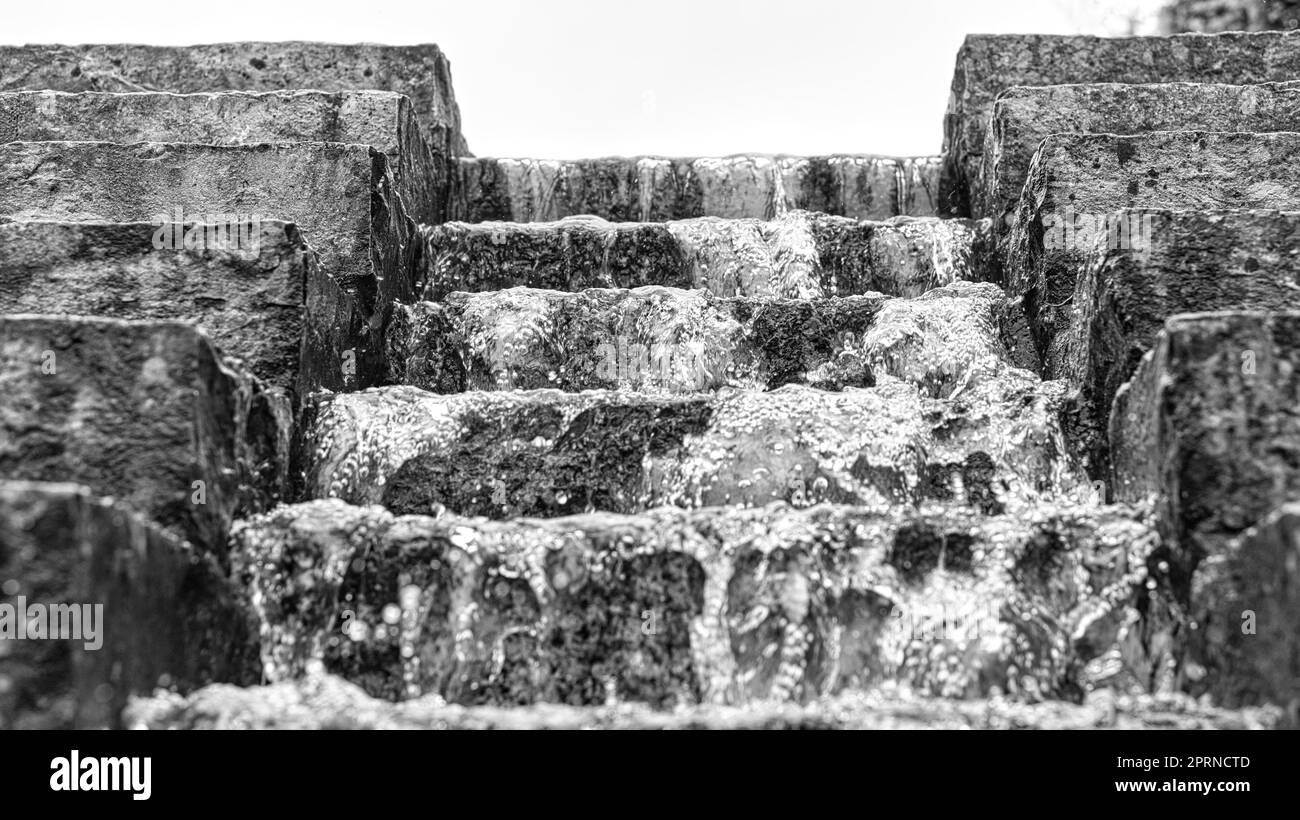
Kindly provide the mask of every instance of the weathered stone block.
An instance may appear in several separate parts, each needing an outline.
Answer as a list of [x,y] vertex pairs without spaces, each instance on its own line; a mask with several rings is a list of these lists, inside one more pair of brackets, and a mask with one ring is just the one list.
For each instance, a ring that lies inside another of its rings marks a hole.
[[1076,285],[1069,327],[1056,337],[1045,366],[1046,375],[1080,385],[1083,414],[1080,432],[1093,475],[1105,476],[1106,430],[1113,398],[1151,348],[1166,319],[1177,314],[1221,310],[1300,310],[1300,213],[1269,211],[1179,211],[1125,210],[1113,215],[1114,220],[1131,225],[1130,235],[1141,240],[1130,247],[1119,247],[1107,237],[1099,237],[1089,252]]
[[1228,542],[1300,491],[1300,422],[1294,413],[1300,390],[1300,313],[1220,312],[1177,315],[1168,321],[1131,381],[1117,393],[1110,421],[1110,451],[1116,500],[1154,499],[1157,519],[1171,549],[1176,590],[1186,600],[1192,571],[1203,558],[1223,554]]
[[1023,371],[1008,369],[957,385],[948,398],[930,398],[916,386],[878,372],[876,387],[829,392],[792,384],[764,393],[728,389],[706,396],[662,397],[592,390],[577,394],[548,390],[437,395],[405,386],[320,397],[309,409],[299,445],[305,498],[338,497],[353,503],[382,503],[396,512],[426,512],[444,508],[460,514],[499,518],[523,515],[554,516],[596,510],[635,512],[666,503],[685,507],[763,504],[780,501],[915,505],[927,499],[963,502],[989,512],[1089,490],[1074,470],[1057,421],[1065,389],[1058,383],[1042,383]]
[[972,189],[972,215],[1009,223],[1027,177],[1031,161],[1043,140],[1056,133],[1104,133],[1128,135],[1160,131],[1207,131],[1246,132],[1300,131],[1300,82],[1232,85],[1205,83],[1167,83],[1134,85],[1117,83],[1015,87],[1005,90],[993,105],[991,126],[987,132],[978,181]]
[[1138,83],[1190,82],[1236,84],[1290,81],[1300,75],[1300,33],[1229,34],[1115,38],[1064,35],[968,35],[958,53],[944,128],[944,169],[940,194],[941,215],[966,216],[970,214],[969,186],[977,180],[985,138],[996,97],[1009,87],[1111,82]]
[[572,291],[593,287],[633,288],[645,285],[704,289],[718,296],[805,298],[858,295],[874,291],[910,297],[953,281],[981,279],[990,260],[992,242],[987,222],[900,218],[884,222],[871,222],[807,212],[793,212],[772,220],[706,218],[658,223],[611,223],[597,219],[573,217],[550,223],[455,223],[423,228],[426,299],[437,300],[454,291],[476,292],[520,286]]
[[1192,581],[1192,619],[1196,626],[1190,636],[1189,666],[1194,677],[1188,689],[1195,694],[1209,693],[1216,703],[1231,706],[1277,703],[1294,711],[1300,704],[1300,506],[1290,502],[1269,514],[1259,524],[1228,543],[1223,551],[1205,558],[1198,567]]
[[1022,518],[965,513],[899,514],[827,505],[799,511],[781,503],[756,509],[656,510],[637,516],[595,514],[558,519],[502,522],[416,515],[396,517],[380,508],[319,501],[281,508],[238,525],[234,567],[258,610],[266,679],[288,680],[320,668],[357,683],[371,695],[397,701],[435,693],[456,704],[605,703],[615,699],[663,706],[809,699],[833,693],[899,683],[929,696],[972,698],[998,691],[1023,700],[1080,697],[1106,661],[1122,668],[1137,622],[1133,607],[1146,579],[1145,561],[1158,543],[1151,531],[1122,508],[1042,508]]
[[555,220],[574,215],[592,215],[615,222],[676,220],[707,216],[768,219],[799,208],[862,219],[885,219],[898,215],[933,216],[939,168],[937,157],[897,158],[856,155],[809,157],[754,155],[707,158],[620,157],[584,160],[550,160],[499,158],[462,159],[457,168],[452,218],[473,222],[486,221],[530,222]]
[[1133,245],[1132,225],[1112,219],[1113,212],[1126,208],[1197,210],[1226,208],[1300,210],[1300,133],[1157,132],[1143,135],[1051,135],[1044,141],[1034,160],[1005,249],[1005,274],[1009,296],[1022,297],[1041,353],[1046,359],[1056,336],[1068,326],[1076,280],[1085,265],[1087,252],[1101,233],[1112,243]]
[[167,47],[124,44],[67,46],[61,45],[7,46],[0,48],[0,90],[28,90],[201,93],[220,91],[264,92],[291,89],[314,89],[322,91],[375,90],[395,92],[410,98],[431,147],[448,155],[466,153],[460,130],[460,116],[453,92],[449,62],[436,45],[395,46],[298,42],[246,42]]
[[0,93],[0,142],[75,141],[187,143],[217,145],[250,145],[295,142],[326,142],[367,145],[385,153],[407,212],[415,221],[434,224],[445,220],[449,189],[449,157],[432,151],[422,137],[409,99],[390,92],[366,91],[173,94],[35,91]]
[[[0,224],[0,313],[37,313],[82,315],[124,319],[161,319],[191,322],[201,326],[228,359],[238,359],[255,377],[286,390],[297,386],[304,323],[303,292],[314,258],[294,225],[272,220],[241,225],[53,222],[36,221]],[[185,236],[193,237],[192,247],[186,248]],[[163,241],[169,236],[181,240],[177,243]]]
[[367,311],[413,297],[412,271],[417,250],[412,223],[395,193],[386,156],[366,146],[322,143],[246,146],[146,143],[126,145],[98,142],[29,142],[0,145],[0,220],[159,221],[174,217],[177,222],[222,220],[236,223],[251,216],[295,222],[318,257],[322,271],[338,280],[345,291],[357,293]]
[[651,287],[630,290],[590,289],[573,294],[524,288],[476,294],[453,293],[440,303],[424,302],[397,308],[387,332],[388,383],[412,385],[443,393],[552,387],[568,391],[602,388],[657,393],[688,393],[730,387],[767,390],[791,382],[831,389],[873,386],[877,370],[917,383],[931,395],[942,395],[977,371],[992,372],[1007,364],[1005,321],[1011,313],[1001,292],[994,284],[956,283],[913,300],[888,299],[878,295],[809,300],[782,300],[712,297],[706,291]]
[[25,622],[20,640],[16,620],[0,618],[0,724],[0,728],[120,728],[120,713],[130,694],[150,694],[157,687],[184,692],[211,682],[258,683],[257,629],[215,562],[120,504],[75,485],[0,480],[0,611],[7,607]]
[[290,413],[289,398],[224,363],[206,336],[185,323],[22,315],[0,317],[0,392],[6,399],[0,411],[0,478],[83,483],[97,494],[111,495],[207,550],[222,554],[231,520],[275,505],[287,480]]

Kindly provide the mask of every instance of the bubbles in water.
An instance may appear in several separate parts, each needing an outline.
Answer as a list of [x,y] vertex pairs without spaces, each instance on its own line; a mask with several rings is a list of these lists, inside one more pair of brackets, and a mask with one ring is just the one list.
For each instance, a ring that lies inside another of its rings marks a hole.
[[402,608],[408,610],[412,610],[418,607],[421,594],[421,588],[413,584],[408,584],[402,588],[399,594],[400,603]]

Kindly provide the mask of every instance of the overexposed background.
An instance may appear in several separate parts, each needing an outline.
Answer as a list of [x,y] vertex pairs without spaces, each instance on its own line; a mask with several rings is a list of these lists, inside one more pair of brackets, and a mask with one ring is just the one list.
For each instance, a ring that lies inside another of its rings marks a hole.
[[0,41],[5,44],[127,42],[173,45],[241,40],[312,40],[398,44],[437,42],[450,58],[467,141],[477,155],[573,158],[619,154],[715,155],[743,152],[937,154],[956,50],[967,33],[1148,33],[1160,0],[658,0],[631,4],[622,0],[403,0],[291,2],[236,0],[190,3],[173,0],[8,0],[0,17]]

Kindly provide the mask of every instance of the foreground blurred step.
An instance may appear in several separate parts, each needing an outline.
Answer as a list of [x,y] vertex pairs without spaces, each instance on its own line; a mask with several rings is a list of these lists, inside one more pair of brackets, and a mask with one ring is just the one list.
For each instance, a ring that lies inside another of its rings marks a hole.
[[1091,694],[1083,704],[1059,701],[1024,703],[1001,698],[957,700],[912,695],[850,692],[801,705],[787,702],[753,702],[740,706],[705,705],[666,711],[638,704],[584,707],[550,704],[510,707],[448,705],[436,694],[398,704],[370,697],[361,688],[334,676],[320,673],[297,681],[243,688],[218,683],[187,696],[165,693],[131,699],[123,720],[128,727],[140,729],[610,729],[639,730],[692,729],[1132,729],[1269,729],[1295,726],[1280,707],[1221,710],[1184,696],[1118,696],[1104,690]]
[[396,512],[448,511],[499,518],[522,515],[555,516],[594,510],[636,512],[655,506],[761,505],[778,501],[916,505],[927,499],[961,501],[989,512],[1082,491],[1057,422],[1066,391],[1059,382],[1041,383],[1026,371],[1007,368],[999,372],[976,372],[947,399],[928,398],[916,385],[876,373],[876,387],[829,392],[791,384],[766,393],[727,389],[714,394],[670,397],[593,390],[577,394],[551,390],[433,394],[407,386],[317,397],[299,433],[305,498],[337,497],[355,503],[382,503]]
[[245,688],[215,684],[186,697],[166,693],[131,700],[124,720],[131,728],[150,729],[579,729],[661,730],[818,729],[1267,729],[1293,726],[1281,708],[1220,710],[1185,697],[1120,696],[1099,692],[1082,705],[1058,701],[1030,704],[999,699],[962,701],[912,696],[848,693],[803,705],[771,702],[731,706],[701,706],[668,712],[633,704],[591,707],[544,704],[510,707],[448,705],[436,696],[395,704],[369,697],[360,688],[333,676],[321,675],[295,682]]
[[704,158],[623,157],[581,160],[552,160],[483,158],[463,159],[458,164],[453,218],[473,222],[494,220],[520,222],[547,221],[584,213],[617,222],[674,220],[706,216],[767,219],[798,208],[863,219],[884,219],[898,215],[934,216],[939,157],[899,158],[864,155],[801,157],[774,155],[736,156]]
[[295,222],[318,257],[321,269],[349,292],[356,292],[366,310],[392,299],[411,299],[411,273],[416,251],[413,223],[405,214],[383,154],[366,146],[322,143],[247,146],[147,143],[126,145],[100,142],[29,142],[0,145],[0,221],[31,219],[90,221],[222,221],[236,224],[252,219],[280,219]]
[[1294,715],[1300,711],[1300,504],[1291,502],[1270,513],[1255,527],[1229,542],[1225,549],[1204,559],[1197,569],[1191,586],[1192,616],[1197,627],[1190,635],[1189,666],[1197,675],[1188,688],[1194,694],[1209,693],[1216,703],[1230,706],[1275,703],[1289,706]]
[[186,691],[214,681],[250,684],[259,680],[255,627],[215,562],[120,504],[72,484],[0,481],[0,612],[0,697],[0,728],[120,728],[119,715],[129,695],[151,693],[158,687]]
[[77,141],[187,143],[218,145],[246,145],[293,142],[328,142],[367,145],[385,153],[409,215],[418,222],[437,223],[445,220],[449,182],[449,158],[430,150],[420,132],[410,100],[397,94],[377,91],[236,93],[178,94],[164,93],[34,92],[0,93],[0,142],[37,141]]
[[980,176],[972,191],[972,215],[1009,222],[1024,184],[1032,158],[1045,138],[1056,133],[1105,133],[1129,135],[1157,131],[1300,131],[1300,82],[1248,85],[1173,83],[1131,85],[1116,83],[1007,88],[995,103],[981,161]]
[[1300,33],[1268,33],[1109,38],[1066,35],[968,35],[958,53],[944,128],[944,165],[939,199],[940,215],[966,216],[970,214],[970,188],[977,180],[994,103],[1001,92],[1014,86],[1045,86],[1086,83],[1153,83],[1186,82],[1238,84],[1290,81],[1300,77]]
[[1297,664],[1300,654],[1300,610],[1295,499],[1300,498],[1300,428],[1295,411],[1300,393],[1300,313],[1220,312],[1180,315],[1169,320],[1131,382],[1118,391],[1111,420],[1111,458],[1117,499],[1154,501],[1155,519],[1169,547],[1166,572],[1173,595],[1193,625],[1187,639],[1190,650],[1182,665],[1183,687],[1192,693],[1208,693],[1226,706],[1272,701],[1300,709]]
[[167,47],[121,44],[68,46],[58,45],[0,46],[0,86],[7,90],[30,90],[199,93],[236,90],[258,92],[313,88],[320,91],[375,90],[395,92],[409,97],[431,148],[446,155],[465,154],[459,112],[453,93],[449,62],[436,45],[395,46],[301,42],[246,42]]
[[1110,221],[1137,228],[1129,234],[1138,241],[1123,247],[1102,235],[1091,245],[1077,283],[1068,328],[1056,337],[1044,365],[1047,377],[1064,378],[1081,387],[1086,427],[1085,444],[1094,474],[1101,478],[1105,471],[1106,429],[1114,393],[1129,379],[1168,318],[1176,314],[1221,310],[1300,310],[1300,212],[1217,210],[1194,211],[1124,210],[1111,215]]
[[706,218],[657,223],[610,223],[599,219],[572,217],[549,223],[457,223],[421,228],[425,244],[425,298],[438,300],[452,291],[482,291],[524,286],[570,291],[594,287],[632,288],[647,285],[705,289],[718,296],[767,296],[793,298],[854,295],[875,291],[909,297],[954,281],[981,279],[991,248],[987,224],[962,220],[906,219],[872,222],[808,212],[793,212],[772,220]]
[[224,362],[206,336],[184,322],[122,320],[59,316],[12,315],[0,317],[0,392],[6,397],[0,415],[0,478],[83,483],[96,493],[114,496],[203,548],[222,554],[231,520],[275,504],[286,481],[290,415],[288,398]]
[[1294,412],[1300,390],[1300,312],[1274,313],[1246,311],[1179,315],[1170,319],[1128,384],[1117,393],[1111,420],[1111,456],[1117,500],[1157,499],[1157,512],[1180,567],[1186,574],[1200,559],[1221,553],[1227,542],[1300,492],[1300,420]]
[[1155,132],[1150,134],[1121,136],[1103,134],[1053,135],[1044,140],[1032,163],[1014,223],[1005,245],[1005,279],[1010,297],[1021,296],[1041,353],[1046,358],[1057,334],[1068,328],[1077,279],[1098,236],[1121,247],[1134,248],[1143,240],[1140,222],[1113,219],[1114,211],[1126,208],[1197,210],[1226,208],[1300,210],[1300,133]]
[[910,300],[871,295],[809,300],[778,300],[712,297],[705,291],[655,287],[585,290],[575,293],[521,288],[477,294],[453,293],[440,303],[425,302],[397,307],[386,335],[387,381],[442,392],[552,388],[571,391],[599,388],[674,393],[707,391],[726,386],[765,390],[796,382],[832,390],[874,386],[877,371],[918,383],[927,395],[945,396],[978,371],[994,372],[1012,362],[1007,343],[1026,353],[1032,348],[1021,322],[1016,322],[1000,288],[988,283],[959,282]]
[[657,706],[773,699],[802,701],[839,691],[899,684],[931,697],[983,697],[998,691],[1017,698],[1076,697],[1096,683],[1142,688],[1149,662],[1137,637],[1143,628],[1133,604],[1148,591],[1146,561],[1159,542],[1152,531],[1121,507],[1040,507],[1023,515],[991,517],[953,510],[920,515],[824,505],[800,511],[783,504],[757,509],[654,510],[638,516],[598,514],[559,519],[498,522],[450,517],[393,516],[379,507],[355,507],[333,500],[285,506],[237,525],[231,559],[258,616],[266,680],[297,678],[318,666],[361,685],[370,695],[395,700],[435,693],[459,704],[647,702]]

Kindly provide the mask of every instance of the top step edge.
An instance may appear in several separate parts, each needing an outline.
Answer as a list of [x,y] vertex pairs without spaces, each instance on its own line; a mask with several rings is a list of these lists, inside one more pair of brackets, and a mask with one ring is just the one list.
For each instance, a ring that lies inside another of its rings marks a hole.
[[1025,84],[1008,86],[999,92],[996,101],[1001,101],[1005,98],[1027,96],[1037,93],[1069,88],[1125,89],[1129,88],[1192,89],[1209,87],[1250,89],[1255,88],[1300,89],[1300,77],[1295,80],[1285,80],[1251,83],[1198,82],[1192,81],[1146,82],[1096,82]]
[[753,159],[786,160],[827,159],[836,158],[869,159],[899,162],[942,161],[942,154],[933,154],[909,156],[848,152],[816,154],[796,154],[761,152],[742,152],[723,155],[707,155],[685,156],[650,154],[596,156],[572,158],[524,157],[512,156],[488,156],[458,157],[459,161],[463,163],[493,161],[497,162],[574,163],[619,161],[628,162],[645,160],[674,162],[708,160]]
[[1193,32],[1165,35],[1108,36],[1085,34],[1012,33],[968,33],[963,40],[962,46],[963,50],[977,43],[1002,41],[1007,42],[1025,41],[1044,42],[1076,42],[1080,43],[1115,42],[1203,41],[1207,40],[1230,41],[1238,40],[1279,41],[1289,40],[1300,43],[1300,31],[1272,31],[1250,32],[1233,31],[1213,33]]
[[242,97],[259,99],[274,98],[311,97],[341,98],[348,97],[366,97],[380,99],[410,99],[409,95],[400,92],[376,89],[345,89],[332,91],[309,87],[300,87],[259,91],[237,90],[223,90],[196,92],[175,92],[159,90],[127,91],[107,91],[97,90],[69,91],[57,89],[22,89],[0,90],[0,98],[49,97],[61,97],[140,98],[147,97],[192,98]]
[[369,48],[392,51],[410,51],[432,49],[442,54],[442,48],[433,42],[399,45],[365,41],[350,43],[342,43],[319,40],[229,40],[216,42],[196,43],[185,45],[163,45],[134,42],[56,43],[26,43],[19,45],[0,45],[0,51],[51,49],[86,50],[101,48],[127,48],[158,51],[177,51],[200,50],[225,47],[269,46],[279,47],[306,46],[339,49]]

